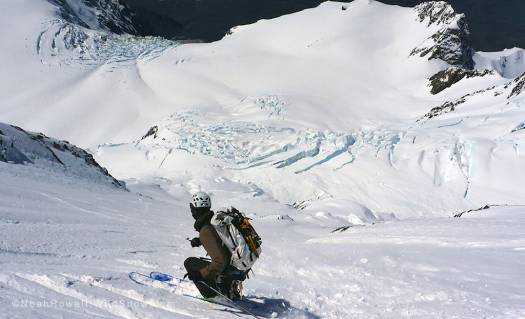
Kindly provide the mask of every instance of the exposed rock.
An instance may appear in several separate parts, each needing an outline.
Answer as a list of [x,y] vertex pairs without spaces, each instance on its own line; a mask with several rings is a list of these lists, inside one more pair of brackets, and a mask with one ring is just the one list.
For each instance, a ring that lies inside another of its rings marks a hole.
[[[464,78],[469,78],[477,76],[484,76],[488,74],[493,74],[494,72],[489,70],[481,71],[472,71],[452,68],[440,72],[430,78],[430,85],[432,88],[432,93],[434,94],[438,93]],[[449,113],[455,111],[457,106],[466,102],[469,97],[495,89],[496,87],[494,86],[483,90],[480,90],[467,94],[456,100],[446,102],[440,106],[432,108],[429,112],[417,121],[427,120],[443,114]],[[525,74],[498,88],[511,91],[507,99],[517,96],[525,92]],[[504,93],[499,91],[495,91],[494,96],[496,97]]]
[[512,133],[514,133],[520,131],[525,130],[525,122],[523,122],[521,123],[514,128],[511,132]]
[[443,1],[429,1],[414,7],[418,14],[420,22],[428,21],[428,27],[439,27],[438,31],[436,32],[420,46],[416,48],[412,51],[411,55],[418,55],[422,57],[428,57],[429,60],[436,59],[440,59],[451,65],[467,69],[473,69],[474,65],[473,57],[474,51],[471,46],[468,27],[464,14],[456,14],[451,6],[447,3]]
[[449,68],[441,71],[432,76],[429,80],[430,80],[429,86],[431,87],[431,94],[437,94],[450,87],[465,78],[482,77],[490,74],[494,74],[494,71],[488,70],[481,71],[473,70],[468,70],[457,68]]
[[123,0],[78,0],[74,1],[58,0],[47,0],[58,7],[61,17],[66,21],[91,29],[101,29],[119,34],[129,33],[127,34],[137,34],[137,31],[133,24],[132,18],[133,14],[129,6]]
[[465,95],[458,99],[454,101],[450,101],[446,102],[440,106],[432,108],[430,111],[417,121],[422,121],[431,119],[438,116],[455,111],[457,106],[466,102],[468,98],[473,96],[479,94],[495,89],[495,87],[491,87],[486,89],[473,92]]
[[17,164],[32,163],[32,161],[28,158],[21,152],[15,147],[13,141],[9,139],[4,135],[0,133],[0,162],[7,162]]
[[157,134],[159,129],[158,130],[158,126],[152,126],[148,131],[141,139],[142,140],[143,140],[150,136],[153,136],[153,138],[157,138]]
[[525,92],[525,72],[524,74],[514,80],[514,83],[516,83],[511,92],[507,99],[509,99],[514,96],[517,96],[524,92]]
[[485,206],[475,209],[473,209],[465,211],[455,214],[454,215],[453,217],[456,218],[460,218],[465,214],[467,214],[473,212],[477,212],[487,210],[493,207],[499,207],[503,205],[485,205]]
[[312,201],[310,200],[306,200],[302,201],[295,202],[290,206],[292,207],[299,210],[303,210],[304,209],[310,205]]
[[49,22],[48,26],[41,33],[38,38],[37,47],[37,52],[40,56],[42,61],[47,64],[69,64],[73,63],[90,64],[100,64],[110,62],[121,62],[132,61],[140,57],[145,58],[156,57],[166,49],[176,44],[175,42],[166,39],[153,37],[141,37],[128,34],[124,34],[120,35],[99,30],[94,31],[77,24],[58,19]]
[[61,141],[48,137],[41,133],[34,133],[28,132],[19,127],[9,125],[0,123],[0,161],[15,164],[34,164],[38,166],[47,167],[51,164],[60,167],[66,171],[79,176],[87,177],[108,182],[119,188],[125,189],[125,185],[110,175],[108,171],[97,163],[91,154],[84,150],[71,144],[66,141]]
[[335,229],[330,232],[333,233],[340,232],[344,232],[346,231],[352,227],[354,227],[350,225],[348,226],[342,226]]
[[425,120],[431,119],[437,116],[455,111],[457,105],[459,105],[466,102],[467,101],[463,98],[458,99],[458,100],[451,102],[450,101],[446,102],[440,106],[432,108],[422,119]]

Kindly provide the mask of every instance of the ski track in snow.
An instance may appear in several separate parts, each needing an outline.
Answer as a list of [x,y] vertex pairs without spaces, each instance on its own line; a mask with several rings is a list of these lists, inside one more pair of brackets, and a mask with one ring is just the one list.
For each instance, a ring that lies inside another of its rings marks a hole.
[[[253,221],[264,240],[264,252],[245,288],[247,295],[259,298],[268,310],[263,317],[291,318],[397,318],[404,317],[519,318],[524,315],[521,306],[525,301],[523,290],[525,234],[521,208],[502,207],[466,215],[458,219],[443,218],[390,221],[362,227],[354,227],[335,233],[308,217],[307,210],[296,210],[274,202],[266,196],[253,198],[248,205],[257,211]],[[71,183],[65,185],[55,176],[48,181],[34,182],[33,189],[46,188],[67,198],[82,190],[82,200],[104,206],[109,219],[100,219],[97,215],[80,213],[74,206],[65,206],[51,197],[25,204],[24,214],[18,216],[17,222],[7,222],[13,217],[2,215],[0,222],[0,262],[3,266],[0,272],[0,307],[7,316],[65,315],[69,318],[82,318],[94,315],[110,318],[226,318],[249,317],[227,311],[222,307],[181,296],[184,290],[140,285],[127,278],[130,271],[148,273],[153,269],[182,277],[184,257],[203,254],[201,250],[190,248],[185,239],[193,234],[191,217],[184,202],[190,190],[183,188],[168,194],[154,185],[135,184],[130,193],[93,185]],[[33,174],[26,166],[10,166],[11,174],[0,169],[0,177],[10,182],[0,186],[0,200],[16,205],[24,202],[23,197],[11,196],[10,188],[26,184]],[[234,187],[223,179],[216,179],[227,198],[240,197]],[[280,219],[268,213],[275,208],[290,219]],[[138,202],[151,208],[146,215]],[[34,224],[37,215],[47,222]],[[123,210],[129,218],[117,220]],[[33,306],[22,306],[29,300]],[[170,196],[174,203],[166,201]],[[140,196],[137,192],[149,194]]]

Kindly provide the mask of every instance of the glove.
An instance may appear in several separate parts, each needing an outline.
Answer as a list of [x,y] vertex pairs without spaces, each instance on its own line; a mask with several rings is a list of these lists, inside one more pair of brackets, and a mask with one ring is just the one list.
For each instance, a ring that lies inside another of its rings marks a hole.
[[200,271],[191,271],[187,273],[187,276],[190,280],[195,281],[199,281],[203,279],[201,274]]
[[196,237],[190,240],[191,247],[198,247],[202,245],[201,240],[200,242],[200,238]]

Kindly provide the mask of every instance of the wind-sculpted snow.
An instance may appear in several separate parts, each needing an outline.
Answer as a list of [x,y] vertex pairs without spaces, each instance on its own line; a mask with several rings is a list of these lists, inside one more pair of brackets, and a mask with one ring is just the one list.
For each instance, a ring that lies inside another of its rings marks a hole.
[[91,30],[59,19],[49,21],[45,30],[39,35],[37,47],[37,51],[43,63],[50,64],[69,64],[73,63],[88,64],[96,64],[134,61],[138,59],[150,59],[161,54],[166,49],[176,45],[175,42],[161,38],[153,37],[139,37],[127,34],[118,35],[117,34]]
[[475,67],[478,70],[494,70],[503,77],[508,79],[512,79],[519,77],[525,73],[525,49],[514,48],[512,49],[507,49],[501,52],[478,52],[474,55]]

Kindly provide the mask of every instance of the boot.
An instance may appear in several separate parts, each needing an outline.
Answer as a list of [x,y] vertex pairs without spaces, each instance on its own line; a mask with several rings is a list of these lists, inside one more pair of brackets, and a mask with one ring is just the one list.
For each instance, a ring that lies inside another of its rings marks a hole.
[[228,295],[229,298],[233,300],[242,300],[243,295],[242,288],[243,290],[243,286],[242,281],[237,280],[233,280],[231,283]]

